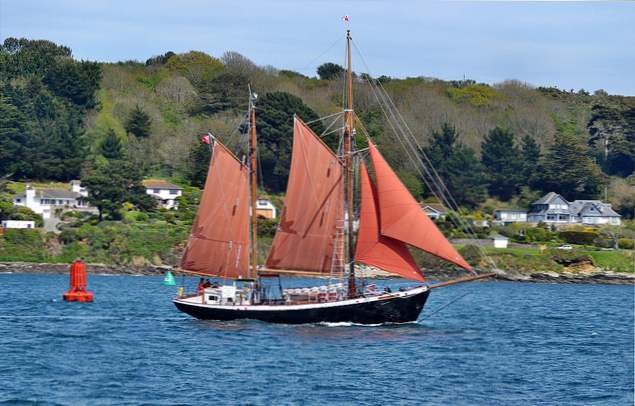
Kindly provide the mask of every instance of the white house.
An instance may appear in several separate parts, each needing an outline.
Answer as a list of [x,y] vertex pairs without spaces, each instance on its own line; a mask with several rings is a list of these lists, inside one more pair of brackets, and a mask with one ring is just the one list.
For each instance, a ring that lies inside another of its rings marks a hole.
[[501,225],[507,225],[518,222],[527,222],[527,211],[525,210],[498,209],[494,211],[494,223]]
[[256,201],[256,215],[259,217],[269,219],[275,219],[277,216],[277,212],[276,208],[270,200],[260,197],[258,197]]
[[73,180],[70,182],[71,190],[72,192],[76,192],[77,193],[81,196],[86,197],[88,196],[88,190],[84,187],[81,185],[81,181],[79,180]]
[[607,224],[616,225],[620,225],[621,221],[621,216],[613,210],[610,204],[602,202],[598,200],[576,200],[570,203],[560,195],[554,192],[550,192],[537,201],[533,202],[527,217],[529,222],[534,223],[542,222],[555,225],[570,224],[599,225]]
[[145,186],[147,194],[152,196],[157,199],[160,206],[167,209],[173,209],[178,208],[178,202],[175,200],[180,196],[182,196],[182,188],[178,186],[162,180],[147,179],[143,181],[143,185]]
[[17,220],[3,220],[1,223],[2,228],[7,229],[30,229],[35,228],[35,222],[33,221]]
[[66,209],[92,210],[93,208],[89,206],[85,196],[79,192],[60,189],[34,189],[28,184],[24,194],[18,195],[13,198],[13,204],[17,206],[23,206],[29,208],[34,212],[41,215],[45,220],[54,216],[54,210],[59,208]]
[[493,240],[493,244],[495,248],[507,248],[509,240],[510,239],[506,237],[499,234],[494,234],[489,237]]
[[422,203],[421,206],[424,211],[425,211],[429,218],[436,220],[445,218],[448,212],[446,208],[442,204],[428,203]]

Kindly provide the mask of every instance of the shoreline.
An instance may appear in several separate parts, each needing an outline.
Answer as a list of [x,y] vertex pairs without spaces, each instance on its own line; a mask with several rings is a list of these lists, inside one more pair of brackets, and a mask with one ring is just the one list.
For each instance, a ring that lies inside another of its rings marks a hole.
[[[496,269],[494,279],[503,281],[543,283],[580,284],[608,284],[635,285],[635,273],[620,273],[608,271],[592,272],[534,272],[528,273],[509,270]],[[150,266],[136,267],[100,264],[87,264],[87,272],[92,275],[118,275],[141,276],[160,276],[168,271],[172,271],[172,266]],[[65,274],[69,272],[70,264],[15,262],[0,262],[0,274]],[[447,271],[425,270],[424,273],[428,279],[444,281],[470,275],[470,273],[463,271]],[[391,275],[380,271],[367,269],[363,272],[366,277],[373,279],[393,279]],[[476,273],[483,273],[492,271],[480,270]]]

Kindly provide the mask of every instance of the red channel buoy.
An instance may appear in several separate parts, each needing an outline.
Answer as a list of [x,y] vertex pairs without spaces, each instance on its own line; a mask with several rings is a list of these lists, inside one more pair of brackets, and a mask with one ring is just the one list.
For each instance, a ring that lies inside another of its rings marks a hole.
[[70,287],[69,291],[63,294],[63,299],[66,301],[89,302],[93,302],[93,293],[87,291],[87,281],[86,264],[80,260],[75,260],[71,266],[70,271]]

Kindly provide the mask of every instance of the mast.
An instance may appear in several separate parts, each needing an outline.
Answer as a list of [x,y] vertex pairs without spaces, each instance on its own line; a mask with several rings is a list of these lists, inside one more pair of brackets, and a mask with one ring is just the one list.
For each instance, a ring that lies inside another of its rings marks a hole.
[[251,88],[249,86],[249,96],[250,136],[250,145],[249,149],[250,161],[250,168],[251,204],[251,275],[254,280],[257,280],[257,214],[256,210],[257,202],[257,159],[256,150],[257,146],[256,135],[255,98],[256,96],[251,92]]
[[354,266],[353,233],[353,181],[352,176],[353,172],[352,163],[352,145],[353,129],[352,80],[351,49],[350,45],[351,39],[350,30],[347,30],[346,41],[347,39],[347,73],[346,77],[347,95],[347,107],[344,112],[345,123],[344,140],[343,146],[344,152],[344,166],[343,171],[345,183],[344,188],[345,210],[347,221],[346,234],[347,232],[347,246],[348,286],[348,296],[351,298],[356,296],[356,286]]

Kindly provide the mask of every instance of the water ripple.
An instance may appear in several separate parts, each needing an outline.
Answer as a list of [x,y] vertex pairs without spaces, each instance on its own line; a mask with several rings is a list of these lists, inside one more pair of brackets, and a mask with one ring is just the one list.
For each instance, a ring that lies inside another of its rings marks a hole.
[[[220,322],[195,320],[178,312],[169,301],[176,289],[162,286],[160,277],[91,276],[89,283],[95,294],[95,304],[64,303],[60,298],[68,283],[66,276],[2,274],[0,278],[4,293],[0,299],[0,405],[102,405],[315,404],[320,405],[437,404],[441,405],[504,404],[633,404],[633,286],[543,285],[512,283],[473,283],[433,291],[426,310],[436,309],[465,292],[472,293],[464,300],[445,309],[433,317],[410,324],[367,326],[345,323],[305,325],[274,325],[253,321]],[[299,286],[308,281],[293,280]]]

